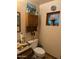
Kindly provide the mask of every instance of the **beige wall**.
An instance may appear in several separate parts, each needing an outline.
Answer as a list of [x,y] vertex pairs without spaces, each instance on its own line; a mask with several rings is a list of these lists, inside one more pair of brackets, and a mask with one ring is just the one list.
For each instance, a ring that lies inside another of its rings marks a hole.
[[[24,33],[25,33],[26,21],[27,23],[26,16],[26,10],[25,9],[26,5],[24,4],[26,4],[26,0],[17,0],[17,11],[20,12],[21,16],[21,32]],[[21,38],[19,37],[19,33],[17,33],[17,39]]]
[[[27,0],[17,0],[17,11],[21,13],[21,32],[25,35],[25,39],[28,40],[30,40],[32,36],[31,37],[30,33],[26,33],[26,27],[28,24],[28,19],[27,21],[28,14],[27,16],[26,10]],[[17,33],[17,39],[21,38],[19,37],[19,33]],[[36,34],[35,38],[39,38],[38,37],[37,33],[38,35],[37,31]]]
[[54,1],[53,1],[40,5],[40,10],[41,20],[40,31],[40,35],[39,39],[40,37],[40,42],[43,46],[47,53],[48,53],[53,56],[57,57],[59,59],[60,57],[60,52],[61,46],[60,48],[61,44],[60,46],[61,42],[60,44],[61,38],[61,30],[60,26],[56,27],[58,26],[46,26],[46,14],[49,12],[53,12],[51,10],[51,6],[54,5],[58,6],[57,7],[57,10],[55,11],[59,11],[60,9],[60,0],[56,0]]
[[26,0],[17,0],[17,11],[21,13],[21,32],[25,33],[26,21],[27,23],[26,18],[26,8],[25,10],[26,4]]

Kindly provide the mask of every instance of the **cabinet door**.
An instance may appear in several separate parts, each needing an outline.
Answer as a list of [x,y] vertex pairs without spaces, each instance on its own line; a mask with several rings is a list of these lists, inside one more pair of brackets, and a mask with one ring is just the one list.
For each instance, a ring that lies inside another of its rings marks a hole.
[[32,49],[31,48],[27,50],[18,55],[17,54],[17,59],[31,59],[31,58],[34,54]]
[[38,24],[38,16],[36,15],[28,15],[28,25],[31,26],[37,26]]

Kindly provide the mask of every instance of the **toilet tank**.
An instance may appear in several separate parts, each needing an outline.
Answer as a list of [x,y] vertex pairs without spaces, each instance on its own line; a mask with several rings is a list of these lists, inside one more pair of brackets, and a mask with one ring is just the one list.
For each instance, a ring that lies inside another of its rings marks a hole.
[[33,49],[37,47],[38,45],[38,39],[33,39],[35,40],[31,40],[27,42],[31,44],[30,45],[32,48]]

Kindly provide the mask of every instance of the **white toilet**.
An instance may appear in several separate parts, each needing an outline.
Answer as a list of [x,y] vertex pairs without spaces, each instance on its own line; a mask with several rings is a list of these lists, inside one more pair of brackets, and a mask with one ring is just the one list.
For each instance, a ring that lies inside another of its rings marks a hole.
[[36,59],[41,59],[45,56],[45,52],[43,48],[39,47],[37,47],[38,43],[38,39],[36,39],[28,41],[28,43],[32,44],[30,45],[32,48],[34,52],[35,56]]

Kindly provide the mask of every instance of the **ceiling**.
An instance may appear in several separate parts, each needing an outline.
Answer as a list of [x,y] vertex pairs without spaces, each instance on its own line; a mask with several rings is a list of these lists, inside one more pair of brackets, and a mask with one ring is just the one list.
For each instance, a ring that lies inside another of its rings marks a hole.
[[27,0],[38,4],[39,4],[39,5],[50,1],[54,1],[52,0]]
[[52,0],[39,0],[39,4],[42,4],[50,1],[54,1]]

